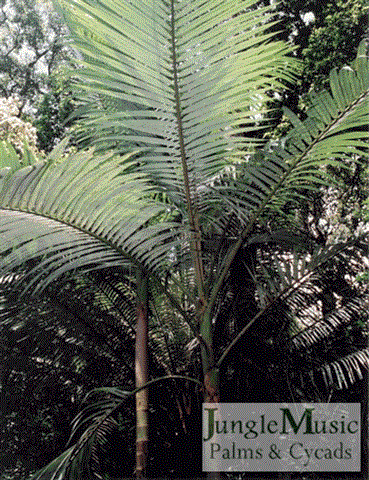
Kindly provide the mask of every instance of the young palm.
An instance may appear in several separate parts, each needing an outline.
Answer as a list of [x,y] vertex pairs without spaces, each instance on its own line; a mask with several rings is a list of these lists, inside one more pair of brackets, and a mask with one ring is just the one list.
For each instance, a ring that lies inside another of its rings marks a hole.
[[[263,118],[263,105],[269,91],[292,79],[293,64],[288,46],[274,41],[268,32],[273,6],[260,8],[256,1],[219,1],[158,0],[148,4],[142,1],[120,2],[113,0],[59,0],[60,9],[76,39],[76,46],[83,55],[83,68],[75,73],[80,87],[94,102],[85,108],[84,130],[96,151],[81,152],[60,163],[47,162],[13,173],[0,171],[0,246],[5,272],[37,258],[37,263],[24,278],[28,289],[37,292],[72,269],[84,270],[131,265],[148,275],[162,293],[167,293],[173,308],[184,317],[197,337],[201,350],[205,401],[219,401],[219,368],[232,346],[221,353],[214,349],[214,331],[221,301],[224,297],[231,268],[240,248],[255,243],[260,236],[259,225],[265,225],[288,204],[297,206],[301,189],[318,189],[329,180],[324,166],[361,152],[366,146],[368,63],[363,44],[353,65],[331,73],[331,91],[310,95],[311,105],[303,122],[289,110],[284,111],[294,126],[284,140],[259,147],[255,138]],[[242,335],[275,304],[271,297],[238,335]],[[316,252],[311,270],[322,264],[330,253]],[[70,452],[61,459],[61,469],[70,459]],[[119,154],[102,153],[113,146]],[[171,293],[181,289],[181,296],[176,298]],[[207,250],[209,241],[215,248]]]

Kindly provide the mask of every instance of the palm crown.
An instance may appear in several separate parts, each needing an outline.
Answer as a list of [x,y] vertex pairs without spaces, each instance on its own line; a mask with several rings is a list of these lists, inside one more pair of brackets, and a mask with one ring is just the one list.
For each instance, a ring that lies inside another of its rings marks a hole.
[[[309,95],[309,108],[303,121],[286,108],[285,114],[293,125],[285,138],[265,144],[256,138],[262,127],[269,91],[283,86],[292,80],[297,67],[287,44],[274,41],[269,30],[274,7],[261,7],[254,0],[240,1],[165,0],[120,2],[115,0],[58,0],[58,7],[75,37],[76,46],[83,57],[82,68],[73,74],[84,97],[82,132],[94,148],[62,158],[60,148],[52,153],[49,159],[21,169],[0,169],[0,250],[3,272],[18,270],[29,291],[41,291],[68,272],[117,267],[127,270],[133,266],[148,273],[155,288],[185,321],[201,347],[206,399],[219,399],[219,368],[233,347],[257,321],[267,314],[277,301],[290,298],[310,281],[316,271],[337,255],[350,248],[351,244],[305,249],[304,253],[295,228],[283,207],[296,205],[303,190],[317,190],[330,181],[326,167],[363,152],[367,135],[368,61],[363,43],[352,66],[330,73],[330,90]],[[274,257],[278,281],[263,269],[263,279],[271,288],[271,295],[259,302],[259,309],[220,352],[214,351],[214,333],[220,306],[226,297],[232,268],[240,251],[270,242],[284,245],[299,244],[300,252],[295,253],[292,270],[288,272],[278,256]],[[266,226],[268,216],[280,215],[296,233],[286,240],[280,231]]]

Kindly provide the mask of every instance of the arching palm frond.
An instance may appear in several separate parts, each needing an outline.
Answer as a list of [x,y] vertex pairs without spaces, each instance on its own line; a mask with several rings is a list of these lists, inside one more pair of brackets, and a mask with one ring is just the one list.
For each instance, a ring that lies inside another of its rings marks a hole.
[[203,206],[208,203],[200,194],[199,188],[221,172],[250,142],[250,135],[255,129],[255,117],[260,109],[254,103],[264,104],[267,89],[281,85],[281,81],[292,78],[286,65],[293,65],[287,54],[292,50],[283,43],[269,41],[274,34],[268,33],[272,7],[257,8],[254,0],[238,1],[225,5],[218,0],[209,3],[197,2],[158,1],[147,5],[139,1],[118,3],[113,0],[105,0],[95,4],[87,0],[61,0],[59,4],[76,38],[76,46],[84,56],[83,68],[75,73],[83,90],[103,99],[114,98],[116,111],[105,110],[103,115],[93,107],[86,115],[85,127],[95,132],[93,143],[98,146],[113,145],[123,153],[135,146],[141,149],[139,170],[147,174],[155,186],[165,192],[172,204],[176,206],[186,225],[199,298],[205,303],[205,277],[201,248],[201,223],[198,216]]
[[330,336],[335,330],[343,325],[347,325],[362,315],[368,307],[368,299],[356,298],[340,308],[331,312],[326,318],[313,321],[302,330],[291,338],[291,343],[295,349],[307,349]]
[[[254,316],[247,320],[246,324],[231,341],[220,356],[217,362],[218,367],[223,363],[232,349],[253,326],[258,322],[259,328],[266,329],[259,323],[264,318],[270,316],[274,319],[275,326],[271,325],[267,328],[286,332],[290,329],[292,335],[310,326],[321,319],[316,308],[316,301],[322,289],[318,280],[322,270],[337,259],[337,256],[342,255],[347,260],[353,245],[358,244],[360,249],[361,242],[357,239],[343,243],[316,248],[314,252],[310,253],[299,252],[269,253],[268,268],[264,267],[265,259],[257,268],[258,272],[253,279],[258,305],[258,311]],[[273,316],[273,309],[280,302],[285,302],[290,312],[288,316]],[[303,318],[310,319],[305,322]],[[313,309],[309,310],[312,305]],[[283,341],[287,340],[287,336]]]
[[[270,144],[254,158],[242,162],[250,131],[254,128],[258,102],[262,104],[265,89],[277,86],[281,78],[287,78],[291,60],[286,57],[288,50],[282,44],[268,41],[272,35],[267,32],[270,8],[254,8],[253,2],[236,1],[230,7],[216,1],[205,4],[193,2],[172,2],[143,5],[138,1],[118,5],[112,0],[106,0],[93,7],[90,1],[69,0],[61,2],[66,18],[75,34],[77,47],[85,54],[84,67],[77,75],[84,90],[110,99],[116,106],[96,113],[96,103],[86,119],[86,126],[96,128],[94,144],[109,143],[125,151],[135,144],[147,150],[140,157],[140,169],[148,173],[157,186],[164,188],[172,201],[188,219],[190,227],[196,230],[194,216],[203,216],[212,222],[227,222],[227,213],[242,210],[255,221],[266,207],[278,207],[291,197],[295,197],[299,188],[314,188],[322,182],[323,171],[320,166],[342,155],[349,155],[365,147],[367,116],[365,102],[368,92],[368,61],[361,45],[357,59],[351,66],[331,73],[331,92],[324,91],[310,96],[311,107],[304,122],[286,109],[294,128],[280,145]],[[210,188],[215,177],[234,161],[241,162],[239,177],[226,188]],[[214,203],[221,201],[220,218],[214,218]],[[134,24],[138,14],[143,23]]]
[[[316,183],[322,183],[325,173],[321,166],[325,164],[336,164],[345,167],[344,162],[338,161],[344,157],[351,157],[354,153],[363,154],[367,149],[365,125],[367,120],[367,104],[369,84],[368,79],[368,58],[360,54],[350,67],[344,67],[339,72],[332,70],[330,80],[330,91],[312,92],[305,101],[311,105],[306,114],[307,118],[303,120],[286,108],[285,113],[294,127],[280,143],[275,141],[271,142],[240,170],[240,179],[244,181],[248,198],[252,198],[255,205],[260,206],[267,201],[275,199],[281,201],[281,192],[285,191],[298,192],[300,188],[316,188]],[[270,196],[263,197],[263,192]]]
[[[368,58],[359,53],[349,70],[343,69],[339,72],[333,72],[331,76],[331,94],[326,91],[309,96],[313,105],[307,113],[307,118],[302,121],[289,111],[289,116],[294,126],[280,144],[271,143],[238,167],[235,179],[230,182],[229,186],[220,185],[215,191],[215,195],[224,195],[227,199],[225,205],[225,210],[236,212],[240,210],[247,213],[242,232],[237,241],[230,248],[218,273],[218,279],[212,289],[210,305],[213,306],[220,288],[238,251],[251,234],[255,225],[263,219],[271,211],[283,213],[281,209],[288,202],[297,202],[304,188],[313,190],[334,181],[327,173],[324,164],[343,164],[338,159],[366,149],[367,132],[365,125],[368,120],[367,100],[368,94]],[[344,94],[344,88],[350,88],[350,95]]]
[[[291,356],[295,356],[300,363],[297,376],[303,385],[322,385],[325,391],[347,389],[367,375],[369,368],[369,359],[367,345],[367,333],[369,325],[368,309],[369,305],[369,293],[353,298],[343,306],[335,309],[327,316],[313,320],[297,334],[293,335],[289,343],[289,349]],[[300,362],[305,362],[304,366]]]
[[150,380],[146,386],[129,391],[121,388],[97,388],[90,392],[84,399],[85,405],[73,421],[69,443],[75,442],[72,446],[56,459],[44,468],[32,476],[31,480],[54,480],[61,479],[76,480],[80,478],[81,472],[89,478],[101,479],[99,456],[95,454],[98,446],[106,443],[106,436],[116,428],[117,424],[114,417],[131,396],[135,395],[140,390],[156,383],[181,380],[201,387],[201,383],[197,380],[189,377],[178,375],[171,375]]
[[[55,460],[32,476],[32,480],[52,480],[60,478],[77,478],[83,475],[87,478],[96,479],[101,479],[99,456],[96,453],[98,447],[106,443],[106,436],[117,428],[117,423],[112,416],[117,409],[127,398],[130,393],[117,388],[103,388],[92,391],[85,399],[85,402],[95,394],[96,400],[86,405],[76,417],[73,422],[71,436],[69,442],[74,444]],[[105,389],[109,393],[102,396]]]
[[[11,176],[4,186],[0,201],[5,208],[26,209],[18,214],[5,212],[2,221],[10,238],[16,232],[31,231],[30,211],[42,215],[49,206],[53,210],[47,220],[50,229],[52,220],[64,220],[53,215],[69,215],[74,211],[71,221],[81,228],[68,247],[58,239],[72,223],[58,232],[56,223],[50,236],[39,232],[37,241],[25,237],[8,258],[11,266],[17,264],[16,251],[27,259],[26,246],[46,252],[46,244],[35,247],[49,239],[60,247],[59,254],[41,264],[44,274],[52,271],[49,281],[67,269],[86,263],[109,266],[118,260],[114,253],[101,260],[108,245],[100,248],[97,238],[86,240],[87,228],[107,236],[106,240],[119,238],[120,250],[153,270],[169,265],[168,254],[181,243],[191,248],[198,293],[211,312],[234,257],[254,226],[269,208],[278,209],[288,200],[298,197],[300,188],[318,188],[324,175],[322,164],[333,163],[338,155],[348,155],[363,148],[366,135],[367,112],[365,102],[368,90],[368,60],[361,52],[351,67],[331,75],[331,93],[324,92],[311,97],[312,106],[303,122],[290,112],[293,128],[281,145],[269,145],[255,156],[244,159],[240,152],[245,143],[249,121],[255,114],[252,107],[255,98],[286,75],[287,49],[280,43],[267,42],[268,9],[247,10],[254,4],[240,1],[226,7],[219,1],[197,5],[193,2],[173,2],[147,6],[138,1],[121,4],[108,0],[94,4],[87,0],[69,0],[62,3],[68,20],[77,35],[77,44],[86,54],[85,64],[78,75],[86,90],[124,101],[124,109],[98,117],[98,136],[95,141],[105,138],[105,129],[115,128],[125,130],[116,140],[127,144],[121,150],[137,145],[143,148],[133,169],[145,173],[145,180],[138,176],[120,185],[113,168],[107,166],[104,183],[90,160],[83,159],[84,171],[69,159],[67,168],[42,166]],[[243,219],[244,228],[237,242],[230,249],[217,273],[218,281],[205,287],[207,272],[201,246],[204,221],[224,226],[233,213]],[[149,192],[147,181],[157,189],[164,188],[170,201],[167,207],[180,216],[182,224],[148,224],[157,215],[166,213],[163,205],[136,203],[138,188]],[[238,162],[236,180],[223,184],[213,184],[215,177],[234,161],[235,154]],[[111,230],[105,221],[119,216],[124,219],[118,225],[125,228],[123,235],[117,233],[117,222]],[[111,212],[123,195],[132,197],[116,212]],[[139,13],[144,21],[140,28],[135,26],[133,20]],[[70,262],[72,245],[81,248]],[[120,197],[109,183],[113,178],[117,189],[121,189]],[[57,206],[60,201],[67,204],[65,211]],[[94,158],[95,164],[105,165],[105,161]],[[111,207],[102,212],[103,200]],[[78,193],[68,200],[78,183]],[[210,291],[208,302],[204,299],[205,290]],[[183,243],[183,226],[188,232]],[[4,237],[2,251],[8,246]],[[41,219],[32,218],[41,227]],[[59,182],[61,174],[67,183]]]
[[5,174],[0,179],[0,203],[1,207],[0,226],[0,249],[2,257],[1,272],[11,271],[28,261],[38,258],[36,264],[29,274],[32,278],[27,286],[38,291],[63,274],[81,267],[93,269],[132,263],[147,265],[153,271],[171,263],[166,252],[179,241],[173,234],[182,228],[179,224],[161,222],[159,227],[155,219],[166,214],[166,207],[150,199],[150,189],[139,174],[125,173],[131,165],[121,166],[125,159],[113,158],[109,155],[98,159],[91,153],[81,153],[59,164],[41,163]]

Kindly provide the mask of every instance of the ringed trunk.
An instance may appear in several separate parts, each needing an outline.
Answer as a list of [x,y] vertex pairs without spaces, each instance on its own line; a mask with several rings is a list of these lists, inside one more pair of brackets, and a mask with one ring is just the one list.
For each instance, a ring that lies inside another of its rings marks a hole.
[[[136,340],[135,349],[135,369],[136,387],[140,387],[148,382],[148,286],[147,277],[140,271],[137,276],[138,283],[137,306]],[[142,479],[146,477],[146,473],[148,452],[148,389],[144,389],[136,393],[136,477]]]

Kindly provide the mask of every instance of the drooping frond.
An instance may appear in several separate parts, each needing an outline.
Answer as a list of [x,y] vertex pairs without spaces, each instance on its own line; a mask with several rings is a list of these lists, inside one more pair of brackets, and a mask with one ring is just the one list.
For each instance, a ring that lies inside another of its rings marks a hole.
[[155,271],[170,263],[167,251],[180,240],[173,234],[181,228],[179,224],[154,221],[160,214],[163,219],[167,208],[150,198],[150,189],[140,174],[128,173],[130,165],[126,164],[128,157],[121,159],[107,155],[99,159],[90,152],[78,154],[61,163],[44,162],[12,172],[4,172],[0,179],[0,238],[1,272],[11,271],[28,261],[38,259],[30,274],[33,278],[28,284],[29,288],[41,289],[64,273],[80,268],[95,269],[135,262]]
[[301,331],[293,336],[290,341],[293,348],[298,349],[306,349],[326,339],[334,333],[336,329],[340,328],[353,322],[361,316],[369,309],[369,297],[367,296],[355,298],[343,306],[333,311],[323,319],[314,320]]
[[349,387],[362,379],[369,366],[367,353],[364,348],[367,344],[369,300],[367,288],[358,284],[355,280],[358,273],[368,266],[367,237],[363,241],[353,240],[349,242],[319,248],[315,254],[296,254],[276,252],[268,253],[259,268],[261,274],[257,284],[264,292],[264,303],[270,302],[268,295],[274,298],[279,290],[279,298],[284,298],[284,305],[288,307],[276,317],[269,313],[272,324],[268,331],[273,332],[273,322],[281,332],[283,325],[289,326],[278,345],[278,350],[290,360],[292,375],[296,382],[296,388],[306,387],[316,389],[316,384],[323,385],[328,391],[332,388],[340,389]]
[[24,287],[17,284],[17,279],[2,277],[0,284],[0,328],[3,338],[16,338],[18,356],[28,358],[36,364],[49,366],[77,383],[81,382],[80,376],[83,374],[85,381],[91,386],[104,382],[104,384],[114,383],[133,378],[134,333],[128,323],[135,314],[135,304],[129,311],[127,305],[124,311],[118,310],[111,305],[108,311],[104,301],[98,296],[99,290],[97,286],[100,282],[91,275],[66,275],[63,281],[46,287],[42,296],[19,297]]
[[[49,480],[64,479],[77,480],[81,475],[91,479],[101,479],[99,457],[96,453],[97,448],[106,442],[106,438],[110,432],[117,428],[117,424],[112,416],[117,409],[126,400],[128,392],[115,388],[101,388],[93,391],[86,397],[85,401],[94,394],[96,397],[95,401],[90,401],[81,411],[73,421],[70,441],[76,441],[72,446],[56,459],[33,476],[31,480]],[[105,391],[105,395],[100,395]]]
[[358,380],[362,380],[364,377],[364,373],[367,373],[369,369],[369,349],[367,348],[362,350],[357,351],[331,363],[326,364],[321,367],[320,372],[322,375],[325,383],[328,388],[332,386],[339,389],[348,388]]
[[119,330],[129,336],[133,339],[135,335],[136,309],[136,297],[135,288],[136,286],[128,272],[117,269],[115,272],[110,269],[83,275],[77,278],[81,292],[87,291],[91,302],[99,308],[102,312],[106,312],[112,315],[115,319],[114,326]]
[[105,443],[106,437],[116,426],[115,416],[129,398],[133,396],[140,390],[157,383],[180,380],[188,382],[192,385],[201,386],[201,382],[193,378],[180,375],[171,375],[157,378],[148,382],[145,387],[141,387],[131,391],[127,391],[120,388],[105,387],[92,390],[85,398],[86,405],[75,418],[72,424],[72,432],[68,443],[75,442],[72,446],[55,460],[34,475],[30,480],[77,480],[81,479],[81,474],[87,478],[99,478],[99,458],[96,454],[97,445]]
[[[347,253],[354,255],[349,250],[357,244],[359,250],[362,245],[359,240],[355,239],[348,242],[316,248],[313,253],[293,252],[280,254],[275,252],[268,255],[268,261],[261,261],[257,273],[254,277],[256,295],[258,302],[258,311],[235,336],[220,356],[216,364],[220,366],[233,348],[251,328],[258,322],[259,328],[263,329],[260,323],[273,319],[273,323],[268,325],[268,331],[290,331],[293,335],[297,332],[302,332],[306,329],[312,328],[322,320],[321,315],[317,309],[317,302],[322,292],[319,279],[322,271],[341,256],[347,261]],[[338,313],[345,316],[346,310],[365,312],[368,300],[364,295],[361,301],[357,300],[350,306]],[[287,308],[283,315],[274,315],[275,307],[279,306],[279,302],[284,302]],[[334,313],[328,325],[332,325],[334,321]],[[284,337],[282,342],[286,343],[288,337]],[[305,332],[305,338],[309,335]]]

